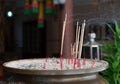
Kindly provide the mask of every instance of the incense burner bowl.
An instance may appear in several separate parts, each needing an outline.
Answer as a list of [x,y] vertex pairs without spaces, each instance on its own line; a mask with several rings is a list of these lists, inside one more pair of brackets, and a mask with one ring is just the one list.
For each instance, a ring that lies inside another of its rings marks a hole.
[[[13,77],[12,78],[11,80],[15,81],[17,81],[15,82],[20,81],[24,84],[107,84],[107,82],[97,73],[102,71],[106,69],[107,69],[108,65],[108,63],[107,62],[102,60],[98,62],[101,62],[102,64],[101,66],[92,68],[84,69],[78,69],[62,70],[35,70],[27,69],[23,69],[12,67],[12,65],[8,65],[11,63],[16,64],[14,63],[20,62],[24,63],[25,60],[16,60],[14,61],[7,62],[3,64],[5,71],[11,73]],[[33,60],[31,59],[25,59],[28,60]]]

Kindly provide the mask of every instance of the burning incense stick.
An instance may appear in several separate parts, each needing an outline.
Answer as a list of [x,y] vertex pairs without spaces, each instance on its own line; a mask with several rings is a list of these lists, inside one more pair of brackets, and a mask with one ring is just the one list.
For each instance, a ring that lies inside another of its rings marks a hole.
[[72,50],[71,57],[72,55],[71,59],[71,63],[73,63],[74,57],[74,47],[75,45],[72,46]]
[[74,62],[73,68],[76,69],[76,63],[77,59],[75,57]]
[[65,18],[63,25],[62,37],[61,44],[61,49],[60,54],[62,57],[63,51],[63,47],[64,37],[66,25],[67,19],[67,15],[66,13]]
[[67,19],[67,15],[66,13],[65,18],[63,25],[62,37],[61,41],[61,45],[60,58],[60,65],[61,71],[63,66],[62,60],[63,50],[63,48],[64,37],[66,25]]
[[71,57],[72,55],[73,51],[72,53],[73,47],[72,43],[70,47],[71,47]]
[[77,38],[76,45],[76,49],[75,56],[76,54],[75,58],[77,58],[78,54],[78,48],[80,36],[80,26],[79,26]]
[[83,24],[82,22],[82,25],[81,34],[79,47],[79,52],[78,59],[80,59],[81,58],[82,48],[84,36],[85,24],[85,19]]
[[77,42],[78,30],[79,26],[78,28],[79,25],[79,22],[77,20],[76,30],[75,41],[75,49],[76,51],[77,44],[76,46]]
[[78,58],[77,63],[77,67],[81,68],[80,58],[79,60]]
[[76,45],[75,54],[75,58],[77,58],[78,50],[79,40],[80,30],[80,26],[77,26],[79,27],[75,30],[77,30],[76,33],[77,33],[76,36]]
[[78,38],[77,35],[78,37],[78,33],[79,23],[77,20],[76,32],[76,36],[75,43],[77,42],[77,38]]

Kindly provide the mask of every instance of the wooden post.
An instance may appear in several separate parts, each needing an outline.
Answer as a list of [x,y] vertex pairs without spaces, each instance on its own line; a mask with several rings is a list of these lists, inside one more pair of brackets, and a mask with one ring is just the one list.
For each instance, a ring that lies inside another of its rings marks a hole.
[[64,7],[62,11],[62,19],[61,20],[63,25],[63,21],[66,13],[67,13],[67,19],[66,26],[65,35],[63,49],[63,57],[66,58],[69,56],[70,56],[71,44],[72,43],[73,43],[74,27],[73,29],[73,0],[66,0],[66,4],[65,2]]
[[4,4],[4,0],[0,0],[0,53],[3,53],[4,51],[4,31],[5,19],[4,15],[5,9]]

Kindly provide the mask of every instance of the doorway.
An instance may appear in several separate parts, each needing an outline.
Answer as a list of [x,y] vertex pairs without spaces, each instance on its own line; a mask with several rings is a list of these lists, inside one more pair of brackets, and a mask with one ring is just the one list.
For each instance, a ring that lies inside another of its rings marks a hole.
[[37,21],[25,21],[27,22],[23,22],[23,58],[42,58],[46,56],[46,28],[45,27],[43,28],[38,28],[37,25]]

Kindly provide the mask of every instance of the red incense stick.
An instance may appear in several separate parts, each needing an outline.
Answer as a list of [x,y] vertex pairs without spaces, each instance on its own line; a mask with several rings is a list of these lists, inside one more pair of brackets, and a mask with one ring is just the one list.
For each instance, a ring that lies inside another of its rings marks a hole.
[[48,62],[48,57],[47,55],[45,61]]
[[74,59],[74,69],[76,69],[76,59]]
[[68,57],[68,64],[70,64],[70,57]]
[[78,58],[77,63],[77,67],[81,68],[80,58],[79,60]]
[[43,69],[46,69],[46,64],[44,62]]
[[84,57],[83,61],[83,65],[86,65],[86,59]]
[[91,64],[92,69],[93,68],[96,62],[94,59]]
[[60,67],[61,71],[63,67],[62,59],[63,59],[61,54],[60,56]]

